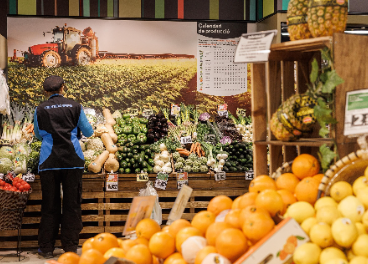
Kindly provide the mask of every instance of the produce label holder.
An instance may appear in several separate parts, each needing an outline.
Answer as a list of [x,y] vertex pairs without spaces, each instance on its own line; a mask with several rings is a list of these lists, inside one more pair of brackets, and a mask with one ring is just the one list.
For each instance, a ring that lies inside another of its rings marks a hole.
[[180,106],[175,104],[171,104],[171,115],[175,116],[175,117],[179,115],[180,115]]
[[363,90],[358,90],[347,92],[346,97],[345,113],[344,134],[345,136],[354,137],[358,137],[363,134],[368,134],[368,89],[361,89]]
[[167,225],[169,225],[176,220],[180,219],[183,213],[191,195],[193,190],[192,188],[186,185],[183,185],[177,196],[172,209],[171,210],[168,218]]
[[27,182],[34,182],[35,178],[35,174],[29,172],[21,177],[23,178],[22,179]]
[[155,114],[154,113],[153,109],[144,109],[142,112],[142,116],[146,118],[150,118],[148,117]]
[[185,137],[181,137],[180,139],[180,143],[183,145],[191,143],[193,143],[192,140],[191,136],[187,136]]
[[237,116],[247,117],[246,116],[246,109],[238,108],[237,108],[236,112]]
[[155,186],[153,187],[160,189],[165,190],[166,188],[169,176],[168,174],[163,172],[159,172],[157,175],[155,183]]
[[137,179],[137,181],[142,182],[147,182],[149,180],[148,173],[144,172],[141,173],[136,175]]
[[106,174],[106,191],[118,191],[118,174],[116,173],[109,173],[111,174]]
[[185,185],[189,185],[188,178],[188,172],[176,172],[177,186],[178,189],[183,189],[181,188]]
[[156,198],[156,196],[135,196],[133,199],[129,212],[123,232],[123,236],[127,236],[132,234],[135,232],[136,224],[143,219],[148,218],[151,216],[153,208]]
[[226,104],[220,104],[222,105],[218,105],[218,115],[220,116],[224,116],[228,117],[228,113],[227,109],[228,105]]
[[214,177],[216,182],[217,181],[221,181],[226,180],[226,173],[225,171],[221,171],[219,172],[215,172]]
[[253,180],[254,178],[254,171],[252,170],[248,170],[250,171],[246,171],[245,174],[245,180]]

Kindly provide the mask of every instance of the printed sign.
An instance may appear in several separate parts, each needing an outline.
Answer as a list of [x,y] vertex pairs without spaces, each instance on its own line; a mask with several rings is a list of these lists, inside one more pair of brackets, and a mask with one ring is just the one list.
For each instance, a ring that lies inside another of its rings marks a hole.
[[129,108],[128,110],[128,114],[131,116],[135,116],[139,115],[139,109],[137,108]]
[[140,181],[145,182],[149,180],[148,173],[141,173],[136,175],[137,179],[137,181]]
[[273,39],[277,32],[277,30],[272,30],[268,31],[265,31],[253,33],[243,34],[242,35],[236,50],[234,59],[234,63],[247,63],[264,62],[268,61],[270,51],[270,47]]
[[355,135],[364,134],[368,133],[368,89],[362,89],[364,90],[359,90],[347,92],[346,99],[345,114],[344,135]]
[[111,174],[107,174],[106,177],[106,191],[118,191],[118,174],[113,173]]
[[175,104],[171,104],[171,115],[175,116],[175,117],[179,115],[180,113],[180,106]]
[[169,225],[176,220],[180,219],[185,209],[193,190],[193,189],[186,185],[183,185],[177,196],[168,218],[167,225]]
[[188,174],[187,172],[183,172],[181,173],[176,173],[177,184],[177,188],[180,189],[184,186],[182,185],[189,185],[188,178]]
[[132,234],[134,231],[136,226],[140,220],[147,218],[149,218],[151,215],[156,198],[156,196],[138,196],[134,197],[131,205],[126,223],[124,229],[123,234],[124,236]]
[[238,108],[237,108],[236,112],[237,116],[241,116],[246,117],[246,109]]
[[226,172],[224,171],[219,171],[221,172],[216,172],[214,176],[215,177],[215,181],[219,181],[226,180]]
[[34,182],[35,178],[35,174],[29,172],[26,174],[22,176],[24,177],[22,177],[24,181],[29,182]]
[[228,117],[227,104],[220,104],[222,105],[218,105],[218,115],[220,116],[224,116]]
[[245,174],[245,180],[253,180],[254,178],[254,171],[252,170],[248,170],[250,171],[246,171]]
[[191,136],[187,136],[185,137],[181,137],[180,141],[182,145],[183,144],[184,145],[185,144],[192,143],[192,139]]
[[152,115],[154,115],[154,113],[153,109],[144,109],[142,113],[142,116],[146,118],[147,118]]
[[161,189],[164,190],[166,189],[167,184],[169,176],[167,173],[159,172],[157,175],[157,177],[155,183],[155,188]]
[[216,138],[215,134],[207,134],[204,136],[204,140],[205,142],[216,143]]

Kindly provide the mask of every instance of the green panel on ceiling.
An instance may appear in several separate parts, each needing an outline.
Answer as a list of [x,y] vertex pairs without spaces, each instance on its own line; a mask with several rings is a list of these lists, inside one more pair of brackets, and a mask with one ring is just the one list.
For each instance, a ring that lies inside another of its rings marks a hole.
[[257,20],[262,19],[264,17],[263,14],[263,0],[257,0]]
[[36,0],[18,0],[18,14],[21,15],[36,15],[37,13],[37,9]]
[[114,15],[114,1],[112,0],[108,0],[107,5],[107,17],[113,17]]
[[86,17],[90,17],[90,0],[83,0],[83,16]]
[[287,10],[289,2],[291,1],[289,0],[282,0],[282,10]]
[[[165,18],[165,0],[155,0],[155,18]],[[142,9],[143,11],[143,8]]]
[[9,14],[17,14],[17,10],[16,5],[17,7],[17,1],[15,0],[9,0],[8,4],[9,6]]
[[219,18],[219,0],[209,0],[209,19],[211,19],[218,20]]
[[274,13],[274,0],[263,0],[263,17],[265,17]]
[[251,21],[255,21],[256,19],[256,0],[250,0],[250,8],[249,12],[250,16],[249,18]]

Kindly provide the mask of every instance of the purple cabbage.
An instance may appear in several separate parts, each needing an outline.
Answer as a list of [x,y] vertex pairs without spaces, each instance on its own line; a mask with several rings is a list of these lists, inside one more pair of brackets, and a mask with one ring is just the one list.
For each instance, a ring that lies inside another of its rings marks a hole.
[[201,114],[200,115],[198,119],[201,121],[208,121],[210,118],[210,114],[206,112]]
[[227,143],[231,144],[232,143],[232,139],[228,136],[224,136],[220,141],[221,144],[227,144]]

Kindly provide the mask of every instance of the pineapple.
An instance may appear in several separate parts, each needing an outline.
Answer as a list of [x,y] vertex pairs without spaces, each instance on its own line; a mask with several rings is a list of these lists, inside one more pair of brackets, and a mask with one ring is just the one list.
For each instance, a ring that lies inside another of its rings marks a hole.
[[308,24],[306,20],[308,5],[309,0],[291,0],[289,3],[287,13],[287,20],[288,30],[290,37],[291,40],[297,40],[310,38],[312,37],[310,32],[308,28]]
[[348,12],[348,0],[310,0],[308,10],[308,26],[311,33],[313,37],[330,36],[337,32],[344,32],[346,27]]

